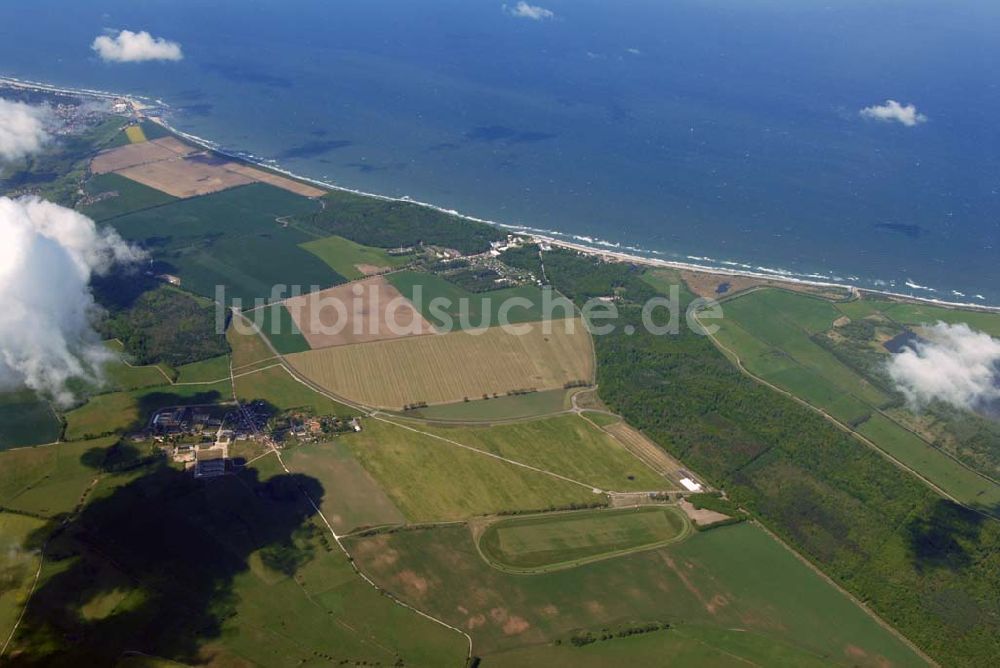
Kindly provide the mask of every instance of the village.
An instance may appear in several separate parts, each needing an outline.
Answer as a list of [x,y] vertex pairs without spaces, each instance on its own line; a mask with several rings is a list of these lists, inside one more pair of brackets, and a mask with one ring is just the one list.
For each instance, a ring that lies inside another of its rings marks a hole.
[[315,415],[307,409],[297,409],[278,411],[264,401],[253,401],[237,405],[203,405],[166,407],[154,413],[146,429],[131,435],[133,441],[154,441],[176,464],[181,464],[197,478],[208,478],[234,473],[246,463],[243,457],[233,456],[234,444],[257,442],[268,447],[282,448],[298,444],[319,442],[343,433],[360,432],[362,428],[359,418],[344,419],[333,415]]

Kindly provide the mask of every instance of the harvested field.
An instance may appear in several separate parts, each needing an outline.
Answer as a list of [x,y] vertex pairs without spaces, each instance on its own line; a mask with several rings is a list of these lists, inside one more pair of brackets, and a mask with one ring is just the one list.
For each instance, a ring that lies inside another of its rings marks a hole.
[[129,142],[133,144],[146,142],[148,140],[141,126],[134,125],[126,128],[125,132]]
[[531,327],[529,332],[517,336],[500,328],[491,328],[476,334],[462,331],[440,335],[422,336],[348,346],[338,346],[291,355],[286,358],[297,371],[319,385],[337,394],[371,406],[396,409],[415,403],[441,404],[531,388],[541,390],[562,388],[567,383],[577,381],[592,382],[594,367],[590,335],[578,319],[571,331],[556,326],[550,334],[544,334],[541,327]]
[[97,174],[115,172],[135,181],[176,197],[184,198],[207,194],[239,185],[257,182],[265,183],[302,196],[314,198],[326,194],[325,190],[213,154],[188,145],[172,136],[146,141],[141,127],[129,127],[129,138],[133,143],[100,153],[91,163],[91,170]]
[[247,177],[255,181],[265,183],[310,198],[323,196],[327,192],[317,187],[302,183],[286,177],[268,172],[243,163],[230,163],[225,169]]
[[136,166],[174,158],[192,153],[194,149],[171,137],[146,142],[124,145],[98,154],[91,163],[91,171],[98,174],[113,172]]
[[679,473],[683,467],[661,448],[623,420],[603,427],[604,431],[610,434],[630,452],[653,470],[675,483],[684,475]]
[[255,182],[251,178],[226,169],[231,163],[216,164],[188,158],[154,161],[117,170],[118,174],[176,197],[185,198],[208,194],[240,185],[244,185]]
[[396,339],[407,336],[430,334],[436,331],[416,310],[410,301],[381,276],[368,279],[289,299],[284,303],[296,325],[313,350],[328,347]]

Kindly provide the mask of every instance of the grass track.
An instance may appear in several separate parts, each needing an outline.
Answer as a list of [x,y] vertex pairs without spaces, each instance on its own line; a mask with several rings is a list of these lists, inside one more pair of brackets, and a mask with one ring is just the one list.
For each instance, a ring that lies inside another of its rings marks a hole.
[[478,547],[484,558],[494,567],[510,573],[535,574],[579,566],[584,564],[670,544],[688,538],[693,530],[689,521],[677,508],[665,506],[652,506],[633,509],[579,511],[503,519],[489,525],[479,538]]
[[[764,656],[783,657],[786,665],[799,656],[813,656],[826,665],[877,667],[882,660],[897,666],[925,665],[909,648],[767,534],[750,523],[701,532],[680,543],[528,577],[499,571],[483,561],[468,527],[446,527],[345,540],[357,564],[381,586],[472,634],[475,652],[490,667],[493,654],[514,649],[531,656],[530,648],[545,648],[558,639],[567,647],[570,636],[582,630],[596,631],[638,621],[663,621],[683,630],[701,626],[708,630],[697,635],[706,648],[689,656],[719,656],[720,650],[748,660]],[[612,665],[644,665],[639,659],[649,651],[615,640],[595,644],[607,649],[567,648],[584,656],[589,652],[621,652]],[[740,629],[747,646],[733,636],[720,634],[726,629]]]

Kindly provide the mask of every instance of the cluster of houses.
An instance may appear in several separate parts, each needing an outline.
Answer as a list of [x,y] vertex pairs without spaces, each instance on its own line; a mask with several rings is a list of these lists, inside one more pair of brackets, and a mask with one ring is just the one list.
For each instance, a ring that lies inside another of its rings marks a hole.
[[185,406],[164,408],[154,414],[146,430],[132,435],[133,440],[153,440],[167,449],[175,462],[182,464],[197,477],[213,477],[233,472],[243,463],[230,457],[230,448],[238,441],[255,441],[276,447],[285,447],[294,443],[304,443],[321,441],[345,432],[359,432],[363,429],[358,418],[346,419],[331,415],[316,416],[304,410],[294,410],[276,414],[270,405],[259,400],[238,405]]

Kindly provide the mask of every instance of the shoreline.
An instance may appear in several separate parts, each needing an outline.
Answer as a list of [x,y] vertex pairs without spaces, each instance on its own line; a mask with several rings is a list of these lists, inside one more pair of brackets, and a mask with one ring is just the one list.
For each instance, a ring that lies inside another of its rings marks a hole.
[[[405,196],[395,197],[360,190],[297,174],[273,161],[247,152],[225,149],[214,141],[177,129],[161,116],[147,115],[144,110],[152,106],[169,109],[169,105],[158,99],[107,91],[59,86],[0,75],[0,86],[105,100],[124,99],[132,103],[137,115],[200,147],[317,187],[390,202],[404,202],[424,207],[468,221],[489,225],[530,237],[536,241],[598,257],[645,266],[684,270],[722,276],[737,276],[782,283],[815,287],[844,289],[856,295],[869,294],[953,309],[1000,313],[1000,307],[982,303],[951,301],[934,297],[924,297],[877,288],[868,288],[835,279],[824,280],[820,275],[788,275],[792,272],[759,267],[752,269],[746,263],[726,262],[740,268],[723,267],[644,256],[638,253],[661,254],[657,251],[649,251],[554,230],[543,230],[522,225],[515,225],[478,217]],[[908,281],[906,287],[937,291]],[[572,242],[558,237],[569,237]]]

